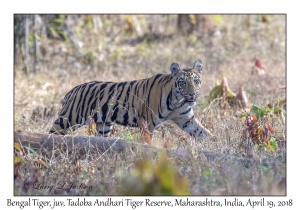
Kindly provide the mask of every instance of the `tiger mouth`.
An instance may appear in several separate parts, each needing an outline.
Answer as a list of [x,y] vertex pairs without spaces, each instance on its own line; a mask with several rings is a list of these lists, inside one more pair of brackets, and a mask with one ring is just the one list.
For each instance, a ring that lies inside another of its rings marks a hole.
[[190,97],[186,97],[186,101],[189,102],[195,102],[197,98],[196,96],[192,96]]

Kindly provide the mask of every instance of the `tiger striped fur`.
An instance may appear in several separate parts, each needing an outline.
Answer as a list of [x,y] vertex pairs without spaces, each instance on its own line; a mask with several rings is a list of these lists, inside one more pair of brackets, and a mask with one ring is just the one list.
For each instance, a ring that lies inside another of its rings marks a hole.
[[64,136],[69,128],[77,129],[76,128],[87,123],[89,117],[93,117],[99,135],[107,137],[111,131],[114,123],[120,124],[125,126],[140,127],[142,130],[146,121],[151,138],[155,128],[164,121],[171,120],[187,133],[198,138],[206,136],[211,136],[210,132],[202,126],[194,116],[192,108],[196,103],[202,83],[202,72],[203,64],[199,59],[192,68],[181,69],[177,63],[172,63],[170,67],[171,74],[158,74],[147,79],[116,83],[112,82],[104,82],[94,81],[82,84],[75,87],[64,97],[61,111],[58,118],[54,123],[49,133],[63,134]]

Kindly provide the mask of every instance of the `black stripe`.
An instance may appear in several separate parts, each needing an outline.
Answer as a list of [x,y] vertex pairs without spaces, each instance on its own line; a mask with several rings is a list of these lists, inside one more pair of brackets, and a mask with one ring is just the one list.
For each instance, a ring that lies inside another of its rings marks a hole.
[[[131,103],[133,111],[135,107],[134,106],[134,102],[136,95],[137,88],[139,84],[139,83],[138,81],[135,85],[134,92],[134,94],[132,94],[132,102]],[[137,100],[138,100],[138,99],[137,98]]]
[[[100,85],[100,88],[97,90],[97,92],[96,92],[96,96],[98,96],[98,95],[100,96],[101,94],[99,95],[99,92],[101,92],[102,91],[102,94],[103,94],[105,88],[106,88],[106,87],[109,83],[103,83]],[[103,91],[102,90],[103,90]]]
[[74,98],[76,98],[76,93],[77,93],[79,89],[78,86],[74,88],[68,93],[67,94],[67,95],[70,94],[70,96],[63,105],[63,107],[60,113],[60,116],[65,115],[68,110],[69,107],[71,102],[73,102]]
[[123,125],[126,126],[127,126],[129,117],[128,111],[127,110],[123,117]]
[[[154,129],[156,126],[156,125],[153,119],[155,118],[152,117],[152,122]],[[152,116],[152,114],[150,115]]]
[[[85,88],[82,91],[80,99],[80,102],[78,102],[78,108],[80,103],[81,103],[81,107],[79,112],[78,110],[77,113],[76,123],[80,124],[81,123],[81,119],[78,118],[85,118],[86,121],[87,116],[84,115],[85,103],[87,97],[88,97],[90,90],[91,90],[90,85],[87,84]],[[82,97],[84,92],[85,92],[84,97]]]
[[[110,99],[114,93],[112,91],[115,87],[117,84],[118,83],[114,83],[109,89],[109,94],[106,102],[102,107],[102,122],[105,122],[105,119],[107,114],[108,108],[108,104],[110,101]],[[100,101],[102,98],[101,96]]]
[[[198,136],[198,137],[204,132],[202,130],[201,130]],[[198,131],[198,128],[197,129]]]
[[[97,89],[93,88],[92,90],[92,87],[96,84],[94,83],[90,83],[88,87],[88,91],[86,91],[86,93],[83,99],[82,104],[81,112],[82,118],[83,116],[86,120],[87,116],[88,118],[87,113],[89,109],[90,105],[91,98],[92,99],[93,99],[95,90]],[[87,105],[85,102],[87,101]],[[90,94],[91,89],[92,91]],[[84,105],[86,104],[86,106]]]
[[95,123],[96,122],[98,121],[98,117],[97,112],[95,112],[93,118]]
[[143,96],[144,94],[146,90],[145,90],[149,81],[149,79],[146,79],[143,83]]
[[[130,97],[129,93],[130,94],[131,89],[134,84],[135,84],[136,80],[132,81],[131,80],[129,87],[128,87],[126,92],[126,96],[123,103],[123,107],[125,107],[126,103],[127,103],[127,111],[124,115],[123,117],[124,121],[124,122],[127,126],[129,119],[129,102],[128,104],[127,102],[129,98]],[[134,106],[132,102],[132,107],[130,108],[134,109]]]
[[[105,89],[109,83],[106,83],[102,84],[96,93],[97,98],[99,95],[99,101],[101,101],[104,95]],[[101,92],[100,94],[98,93]]]
[[[98,88],[94,88],[92,91],[88,101],[87,106],[85,110],[84,116],[90,115],[92,114],[92,110],[96,109],[95,108],[96,103],[97,99],[97,97],[95,97],[95,92],[97,89]],[[90,102],[94,99],[93,103]]]
[[145,91],[145,86],[146,80],[145,80],[142,85],[143,87],[143,95]]
[[[153,88],[154,84],[158,78],[162,76],[162,74],[157,74],[154,79],[154,80],[151,85],[149,90],[148,91],[148,101],[147,99],[148,105],[150,101],[149,101],[152,88]],[[148,81],[147,82],[148,84]]]
[[137,122],[137,119],[134,115],[133,122],[136,126]]
[[160,111],[159,113],[159,119],[164,119],[165,117],[161,115]]
[[132,87],[136,81],[136,80],[132,81],[131,80],[129,87],[128,87],[125,99],[123,104],[124,108],[126,103],[127,103],[127,110],[126,114],[123,116],[124,122],[124,123],[128,124],[129,120],[129,113],[128,115],[129,109],[135,110],[134,109],[134,105],[132,102],[130,109],[129,106],[129,102],[128,104],[127,102],[130,97],[130,94],[129,96]]
[[191,111],[191,108],[189,108],[189,109],[182,113],[180,113],[180,115],[184,115]]
[[125,105],[128,100],[130,96],[129,94],[130,94],[131,89],[134,84],[135,84],[136,80],[132,81],[131,80],[129,87],[128,87],[126,92],[126,96],[124,100],[123,106],[125,107]]
[[[74,97],[72,101],[72,104],[70,109],[67,110],[69,110],[69,114],[68,119],[69,121],[73,126],[72,122],[72,118],[73,112],[76,113],[72,110],[74,110],[74,106],[77,96],[78,98],[77,92],[79,91],[80,87],[78,87],[76,93],[74,93]],[[69,124],[67,121],[67,129],[69,126],[68,124]]]
[[107,134],[111,132],[111,129],[107,130],[102,131],[104,130],[103,129],[99,129],[98,133],[102,135],[103,135]]
[[[150,102],[150,95],[153,87],[158,78],[162,76],[162,74],[157,74],[154,79],[151,85],[149,90],[148,91],[148,98],[147,101],[149,105]],[[152,122],[154,129],[156,126],[154,122],[153,114],[151,111]]]
[[[65,128],[63,121],[63,118],[60,118],[60,126],[62,129],[66,129]],[[68,125],[68,124],[68,122],[66,128],[70,127]]]
[[119,100],[121,97],[123,93],[125,85],[126,85],[126,82],[123,82],[118,84],[118,89],[121,85],[122,88],[116,100],[116,103],[113,108],[113,115],[111,116],[111,120],[113,123],[116,119],[118,114],[119,108]]
[[191,124],[191,122],[194,118],[194,116],[193,116],[185,123],[184,123],[182,127],[183,129],[187,127],[190,122]]
[[[117,101],[113,109],[113,115],[111,117],[111,121],[114,122],[116,120],[119,109],[118,104],[118,103]],[[118,107],[115,107],[116,106]]]
[[164,83],[166,84],[170,82],[171,79],[172,81],[172,76],[168,75],[169,76],[166,76],[162,82],[166,82]]
[[164,119],[165,117],[161,115],[162,107],[161,109],[162,103],[162,94],[160,97],[160,104],[158,112],[159,114],[159,119]]
[[[117,102],[118,103],[123,93],[124,89],[125,85],[126,87],[126,82],[123,82],[118,84],[118,88],[121,87],[122,87],[121,91],[120,91],[119,95],[118,95],[116,100]],[[115,104],[114,109],[116,106]]]
[[174,110],[170,107],[171,104],[170,103],[172,99],[172,89],[169,93],[166,101],[167,107],[168,110],[170,111]]
[[137,95],[138,91],[142,88],[142,85],[145,81],[145,79],[139,81],[138,82],[135,88],[135,94],[134,92],[136,98],[137,96],[138,98],[138,93]]
[[165,78],[161,73],[160,75],[162,76],[158,81],[159,84],[162,84],[165,79]]
[[[75,105],[77,105],[76,110],[77,114],[80,106],[79,105],[82,101],[82,97],[84,92],[87,85],[86,83],[84,84],[80,87],[81,91],[78,103]],[[77,120],[76,122],[78,123]]]

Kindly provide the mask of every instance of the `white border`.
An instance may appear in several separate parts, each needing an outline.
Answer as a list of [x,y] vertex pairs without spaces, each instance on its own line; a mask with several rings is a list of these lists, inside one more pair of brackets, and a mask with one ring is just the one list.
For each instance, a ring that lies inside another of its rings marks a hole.
[[[6,206],[6,199],[10,198],[14,200],[26,200],[28,197],[13,197],[13,162],[12,158],[13,132],[13,30],[13,14],[18,13],[124,13],[186,13],[274,13],[287,13],[287,79],[288,83],[287,88],[288,92],[287,97],[288,101],[287,116],[288,121],[287,136],[288,140],[287,147],[288,150],[287,155],[288,166],[287,179],[287,197],[270,197],[273,201],[293,199],[294,205],[290,209],[299,209],[300,205],[297,196],[299,188],[299,165],[298,161],[299,157],[299,140],[297,137],[297,132],[299,128],[299,121],[298,117],[299,109],[299,68],[298,64],[299,56],[299,14],[297,4],[292,2],[274,1],[259,1],[255,0],[247,1],[227,1],[221,0],[209,2],[207,1],[192,1],[188,0],[175,2],[176,1],[159,1],[155,0],[149,1],[107,1],[56,1],[58,0],[46,1],[19,0],[17,1],[1,2],[1,36],[0,40],[1,44],[1,66],[0,70],[1,78],[0,88],[2,100],[0,107],[1,125],[0,127],[2,131],[1,140],[1,162],[0,199],[0,206]],[[50,200],[66,200],[68,197],[49,197]],[[159,200],[174,199],[169,197],[155,197],[154,200]],[[214,199],[219,200],[233,197],[213,197]],[[241,200],[247,200],[247,197],[237,197]],[[259,197],[251,197],[254,199],[259,199]],[[116,199],[122,197],[113,197]],[[140,197],[136,199],[145,199]],[[91,199],[97,199],[93,197]]]

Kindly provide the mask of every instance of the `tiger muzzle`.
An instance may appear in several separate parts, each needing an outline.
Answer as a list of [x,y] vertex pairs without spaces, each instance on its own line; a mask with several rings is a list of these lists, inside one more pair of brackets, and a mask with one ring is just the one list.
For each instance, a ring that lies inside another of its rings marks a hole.
[[197,98],[197,95],[195,94],[187,94],[185,98],[186,98],[186,101],[191,102],[195,102]]

